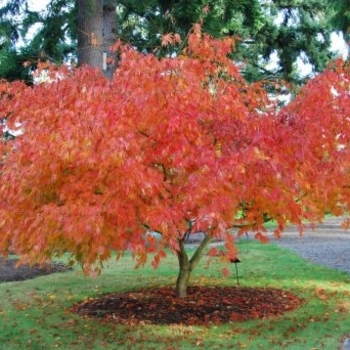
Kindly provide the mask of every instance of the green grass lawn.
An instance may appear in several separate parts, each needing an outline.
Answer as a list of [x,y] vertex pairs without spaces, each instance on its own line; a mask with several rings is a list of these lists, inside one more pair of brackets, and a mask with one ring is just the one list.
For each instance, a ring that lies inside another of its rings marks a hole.
[[[0,284],[0,349],[195,349],[315,349],[338,349],[343,338],[350,335],[350,275],[311,264],[288,251],[272,244],[263,244],[250,240],[243,239],[238,243],[242,262],[239,266],[241,286],[271,287],[284,289],[292,292],[305,301],[301,308],[274,318],[206,327],[131,325],[101,324],[96,320],[83,318],[69,312],[69,307],[82,300],[111,292],[137,290],[145,287],[174,284],[177,273],[177,261],[171,254],[156,271],[149,266],[134,271],[132,258],[128,256],[118,262],[110,262],[101,276],[94,278],[85,278],[78,269],[64,273],[54,274],[25,281]],[[192,284],[211,285],[235,285],[234,268],[232,277],[222,277],[220,263],[213,262],[208,269],[204,260],[192,277]]]

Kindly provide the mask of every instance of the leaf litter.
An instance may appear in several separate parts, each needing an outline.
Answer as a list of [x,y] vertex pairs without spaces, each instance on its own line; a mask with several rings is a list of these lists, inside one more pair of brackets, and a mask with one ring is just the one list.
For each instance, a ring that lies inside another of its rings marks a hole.
[[248,287],[215,287],[195,286],[189,287],[188,296],[184,298],[176,297],[173,288],[169,286],[142,290],[135,292],[114,293],[87,300],[72,306],[71,311],[81,316],[98,319],[102,322],[111,322],[130,325],[145,324],[170,325],[174,324],[191,325],[199,325],[222,324],[232,322],[239,322],[257,319],[264,319],[269,317],[278,316],[297,308],[302,304],[302,300],[291,293],[283,290]]

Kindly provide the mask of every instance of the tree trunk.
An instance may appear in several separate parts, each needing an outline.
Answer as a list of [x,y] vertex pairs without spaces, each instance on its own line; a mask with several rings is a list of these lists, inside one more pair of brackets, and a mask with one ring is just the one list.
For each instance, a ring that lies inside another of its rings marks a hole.
[[87,64],[98,69],[102,70],[103,66],[102,36],[103,18],[103,0],[77,0],[78,10],[78,65]]
[[203,256],[204,256],[206,247],[208,246],[212,238],[210,235],[206,235],[206,236],[200,244],[190,260],[189,259],[186,250],[185,251],[184,239],[180,239],[179,242],[180,249],[177,253],[179,265],[179,273],[176,284],[175,292],[177,297],[183,298],[187,297],[187,289],[189,280],[192,272],[198,264]]
[[116,31],[117,33],[116,27],[117,23],[116,8],[116,0],[103,0],[103,22],[102,35],[103,41],[102,45],[103,55],[103,72],[105,76],[109,79],[111,79],[116,68],[116,62],[109,62],[110,59],[115,59],[114,54],[110,50],[110,46],[114,44],[117,40]]
[[182,239],[179,243],[180,243],[180,249],[177,254],[178,258],[179,266],[179,273],[176,284],[176,288],[175,292],[177,297],[179,297],[183,298],[187,296],[187,288],[189,279],[191,274],[190,265],[190,264],[187,253],[186,253],[183,241]]
[[108,59],[111,55],[109,48],[116,42],[116,9],[115,0],[78,0],[77,4],[78,6],[78,65],[87,64],[102,71],[107,78],[111,78],[115,69],[115,64],[108,63]]

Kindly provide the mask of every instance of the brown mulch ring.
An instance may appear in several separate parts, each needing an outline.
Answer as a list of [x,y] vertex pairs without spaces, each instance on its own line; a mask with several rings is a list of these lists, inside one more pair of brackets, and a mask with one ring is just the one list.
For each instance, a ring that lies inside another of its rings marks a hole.
[[176,298],[173,289],[169,287],[162,287],[155,289],[147,289],[137,292],[110,294],[94,299],[90,299],[72,307],[71,311],[81,316],[95,318],[103,322],[113,322],[121,324],[164,324],[203,325],[245,321],[255,319],[262,319],[273,316],[277,316],[297,308],[301,305],[302,301],[292,294],[283,290],[242,287],[211,287],[195,286],[189,287],[188,298]]
[[14,258],[6,259],[0,257],[0,283],[2,282],[21,281],[34,278],[40,276],[47,275],[53,273],[66,271],[70,269],[69,267],[63,264],[58,262],[54,262],[48,263],[44,266],[40,266],[36,264],[32,266],[25,264],[18,266],[17,267],[18,259]]

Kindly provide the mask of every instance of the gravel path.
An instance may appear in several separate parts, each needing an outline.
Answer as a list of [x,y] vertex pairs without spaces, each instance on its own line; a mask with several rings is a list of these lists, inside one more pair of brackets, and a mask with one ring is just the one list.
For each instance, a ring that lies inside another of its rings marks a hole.
[[[287,228],[282,234],[281,239],[275,239],[271,231],[268,236],[272,242],[291,250],[308,260],[328,267],[344,271],[350,273],[350,229],[345,230],[340,226],[344,220],[343,218],[332,218],[330,219],[325,219],[323,224],[316,225],[316,229],[306,228],[302,236],[299,235],[299,231],[295,228]],[[191,240],[187,242],[187,246],[192,247],[198,246],[198,242],[204,238],[204,233],[198,233],[191,236]],[[217,242],[212,242],[210,246],[219,246],[223,244],[222,240]]]
[[314,230],[307,228],[302,236],[300,236],[298,231],[294,228],[287,229],[282,235],[282,238],[278,240],[274,240],[277,244],[293,251],[310,261],[316,263],[340,270],[350,273],[350,230],[345,230],[341,228],[341,224],[344,220],[340,218],[333,218],[331,219],[326,219],[322,225],[317,225]]

